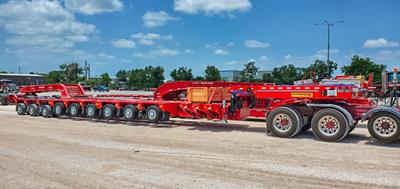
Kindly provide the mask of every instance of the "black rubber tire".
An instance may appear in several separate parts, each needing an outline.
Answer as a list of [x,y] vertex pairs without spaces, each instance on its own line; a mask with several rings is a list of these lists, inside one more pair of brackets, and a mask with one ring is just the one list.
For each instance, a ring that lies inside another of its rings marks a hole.
[[[311,125],[314,136],[318,139],[322,141],[331,142],[336,142],[340,141],[346,137],[350,129],[350,127],[346,118],[342,113],[335,109],[330,108],[326,108],[321,110],[320,110],[314,114],[313,118],[311,122]],[[325,116],[329,116],[336,119],[338,121],[339,127],[337,131],[337,132],[332,135],[324,134],[326,133],[321,132],[318,125],[320,120]]]
[[34,116],[38,116],[39,114],[39,108],[37,104],[30,104],[28,107],[28,109],[29,115]]
[[50,105],[43,105],[41,108],[41,112],[42,116],[46,118],[50,118],[51,117],[53,113],[52,114],[52,109]]
[[107,104],[103,106],[102,111],[102,117],[106,120],[110,120],[115,118],[116,113],[116,109],[114,105],[111,104]]
[[[282,138],[290,138],[296,136],[300,131],[302,127],[303,123],[302,117],[301,116],[296,109],[288,107],[278,107],[269,113],[266,119],[267,128],[268,132],[269,130],[273,136],[276,136]],[[280,114],[286,115],[289,118],[293,125],[288,128],[289,129],[284,129],[280,130],[274,126],[274,118]]]
[[152,105],[153,106],[149,106],[146,110],[146,117],[149,122],[154,123],[155,123],[161,120],[162,115],[162,111],[161,110],[158,106]]
[[138,115],[138,108],[136,106],[132,105],[126,105],[123,109],[122,115],[123,113],[123,118],[127,121],[132,121],[136,119],[137,119]]
[[97,109],[95,104],[87,104],[85,108],[85,115],[88,119],[89,118],[93,119],[97,117],[98,115],[99,110]]
[[64,103],[56,103],[53,108],[53,115],[57,117],[63,116],[65,113],[65,109],[66,111]]
[[168,112],[162,112],[161,121],[169,121],[170,119],[170,113]]
[[[398,141],[400,137],[400,118],[396,116],[391,113],[385,112],[380,112],[375,114],[374,114],[368,122],[368,130],[371,135],[375,138],[382,142],[386,143],[390,143]],[[383,117],[388,117],[394,120],[396,124],[395,127],[396,130],[394,132],[391,136],[383,136],[378,133],[373,127],[374,127],[374,122],[378,119]]]
[[18,115],[25,115],[27,112],[27,106],[23,103],[18,103],[16,107],[16,111]]
[[68,108],[68,112],[71,117],[79,117],[81,115],[82,109],[79,103],[73,103],[69,105]]

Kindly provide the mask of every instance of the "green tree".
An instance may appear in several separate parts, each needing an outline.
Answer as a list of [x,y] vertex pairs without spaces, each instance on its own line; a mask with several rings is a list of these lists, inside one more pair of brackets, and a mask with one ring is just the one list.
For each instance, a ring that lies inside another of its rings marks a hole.
[[64,83],[78,83],[78,82],[83,80],[83,78],[81,77],[83,73],[83,70],[78,63],[73,63],[69,64],[62,64],[59,66],[61,75],[61,81]]
[[[314,75],[310,73],[315,71],[318,82],[319,81],[323,80],[322,79],[332,75],[334,71],[336,71],[338,67],[338,64],[335,62],[331,61],[330,60],[328,64],[326,63],[328,62],[317,59],[314,63],[309,66],[308,68],[304,69],[304,71],[307,77],[305,78],[310,78]],[[329,67],[329,73],[327,73],[328,71],[328,65]],[[299,78],[302,79],[304,78]]]
[[205,72],[205,80],[210,81],[216,81],[221,80],[220,72],[219,71],[217,67],[213,66],[207,66]]
[[245,68],[241,71],[240,76],[240,81],[247,82],[253,82],[257,81],[257,75],[258,69],[255,65],[255,61],[250,61],[249,63],[245,64],[244,65]]
[[49,73],[45,75],[44,82],[48,84],[62,83],[62,80],[60,71],[56,70],[52,70],[54,71],[50,71]]
[[184,67],[180,67],[180,68],[172,70],[172,72],[170,74],[171,78],[175,81],[188,81],[193,80],[193,76],[192,71],[191,69]]
[[265,82],[274,82],[273,78],[272,73],[264,73],[262,76],[262,81]]
[[9,73],[5,71],[4,71],[0,71],[0,73]]
[[272,72],[272,79],[274,83],[279,84],[289,84],[287,85],[293,84],[293,81],[300,80],[301,78],[302,72],[297,69],[296,68],[294,65],[290,64],[288,65],[286,65],[279,67],[274,68]]
[[129,76],[129,75],[128,71],[124,70],[119,70],[116,74],[116,76],[118,80],[118,81],[122,82],[126,82]]
[[348,66],[343,66],[342,69],[342,73],[343,71],[345,75],[354,75],[354,76],[358,75],[362,75],[367,78],[368,74],[373,73],[373,77],[374,81],[381,81],[381,75],[382,71],[386,69],[386,66],[382,64],[377,64],[372,60],[369,58],[364,58],[357,55],[354,55],[351,60],[352,60],[351,64]]
[[157,87],[162,84],[163,84],[164,80],[164,70],[162,67],[158,66],[156,67],[148,66],[143,69],[134,69],[129,72],[129,76],[128,85],[131,88],[136,88],[140,89],[145,88],[153,88]]
[[[201,81],[205,80],[205,78],[201,76],[197,76],[192,79],[195,81]],[[210,81],[209,79],[208,81]]]
[[111,79],[108,73],[103,73],[100,78],[100,84],[102,85],[109,86],[111,82]]

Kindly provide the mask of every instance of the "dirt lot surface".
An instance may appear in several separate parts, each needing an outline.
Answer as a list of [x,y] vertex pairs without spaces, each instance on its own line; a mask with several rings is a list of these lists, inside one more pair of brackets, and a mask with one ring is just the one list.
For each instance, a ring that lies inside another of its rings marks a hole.
[[108,122],[83,119],[49,118],[22,116],[17,116],[13,106],[1,106],[0,111],[0,188],[231,188],[380,188],[400,188],[400,143],[380,145],[370,138],[365,125],[361,125],[346,139],[339,143],[316,142],[310,130],[293,139],[281,139],[264,135],[264,122],[232,122],[228,125],[203,121],[197,122],[188,120],[174,119],[170,123],[153,125],[145,122],[129,123],[112,121]]

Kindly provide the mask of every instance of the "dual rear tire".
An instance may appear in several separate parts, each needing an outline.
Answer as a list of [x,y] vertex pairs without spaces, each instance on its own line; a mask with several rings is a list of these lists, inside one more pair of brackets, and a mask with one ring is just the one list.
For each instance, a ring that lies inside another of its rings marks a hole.
[[302,115],[295,108],[289,107],[278,107],[269,113],[267,117],[267,130],[274,136],[285,138],[291,138],[295,136],[302,131],[307,130],[311,127],[312,130],[315,137],[320,140],[330,142],[337,142],[345,138],[349,132],[350,128],[349,123],[343,113],[335,109],[330,108],[326,108],[318,111],[313,115],[311,121],[304,122]]

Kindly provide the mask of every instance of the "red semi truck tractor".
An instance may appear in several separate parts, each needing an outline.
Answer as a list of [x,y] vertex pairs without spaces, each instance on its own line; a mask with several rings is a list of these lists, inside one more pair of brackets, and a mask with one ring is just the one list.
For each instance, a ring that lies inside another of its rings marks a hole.
[[[161,121],[168,121],[170,117],[175,117],[197,119],[224,120],[243,120],[251,116],[263,117],[266,121],[266,132],[270,135],[285,138],[294,137],[304,131],[311,129],[317,139],[329,142],[336,142],[345,138],[350,132],[354,130],[359,122],[368,120],[368,129],[371,135],[382,142],[394,142],[400,138],[400,113],[398,107],[379,107],[373,102],[359,94],[360,90],[357,86],[344,84],[290,86],[279,86],[269,83],[219,82],[205,81],[181,81],[166,83],[157,88],[153,96],[131,95],[125,99],[117,95],[101,95],[97,96],[87,95],[80,85],[65,85],[61,84],[29,86],[21,87],[20,93],[11,97],[17,103],[16,110],[19,115],[42,116],[46,118],[63,116],[78,117],[85,117],[91,119],[103,119],[108,120],[115,119],[128,121],[145,120],[155,123]],[[59,92],[61,95],[45,96],[35,95],[42,92]]]

